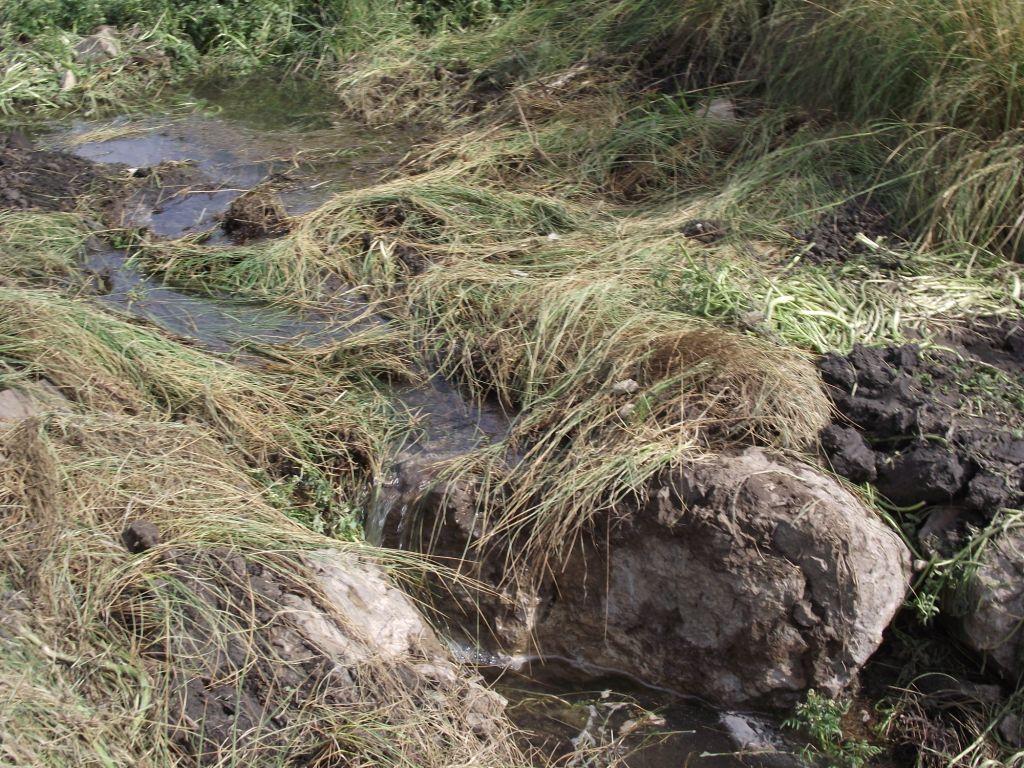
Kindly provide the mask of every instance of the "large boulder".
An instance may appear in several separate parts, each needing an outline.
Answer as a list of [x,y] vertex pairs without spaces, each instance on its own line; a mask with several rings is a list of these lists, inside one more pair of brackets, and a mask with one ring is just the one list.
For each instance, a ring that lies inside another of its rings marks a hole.
[[[755,449],[696,464],[665,476],[650,489],[648,502],[591,531],[538,587],[522,588],[525,573],[517,573],[519,587],[509,586],[506,552],[493,552],[475,564],[474,575],[501,587],[507,598],[499,609],[491,594],[480,601],[490,617],[490,632],[478,640],[494,639],[505,653],[566,657],[584,666],[621,672],[650,683],[725,704],[786,705],[809,688],[835,694],[848,685],[881,641],[882,633],[904,600],[909,580],[909,553],[897,535],[845,487],[820,472]],[[403,465],[403,487],[424,489],[416,506],[406,497],[400,506],[420,514],[403,517],[404,545],[411,545],[409,533],[418,529],[435,552],[465,560],[480,533],[468,487],[446,488],[415,477],[417,469],[429,475],[430,467],[413,462]]]
[[1002,676],[1012,683],[1016,683],[1024,672],[1024,631],[1021,626],[1024,619],[1024,526],[1013,526],[1004,531],[988,543],[979,556],[977,565],[956,598],[953,612],[959,614],[959,624],[961,636],[967,645],[984,656]]
[[608,547],[591,547],[602,559],[600,566],[588,552],[572,558],[557,581],[557,596],[539,619],[536,631],[543,650],[576,655],[585,647],[589,663],[626,669],[639,677],[728,704],[781,702],[811,687],[834,695],[847,686],[881,642],[883,632],[904,600],[909,578],[909,554],[897,535],[839,483],[805,466],[787,463],[755,449],[667,477],[644,510],[613,531]]

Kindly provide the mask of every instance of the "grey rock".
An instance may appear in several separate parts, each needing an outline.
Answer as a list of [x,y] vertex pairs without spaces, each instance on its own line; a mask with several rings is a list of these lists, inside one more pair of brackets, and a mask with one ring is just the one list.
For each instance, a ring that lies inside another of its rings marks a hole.
[[[506,600],[479,600],[491,633],[478,639],[500,652],[570,658],[584,666],[616,670],[655,685],[697,695],[720,704],[787,705],[810,687],[833,695],[848,685],[881,641],[882,633],[903,601],[909,582],[910,557],[898,535],[837,481],[810,468],[753,449],[720,457],[665,476],[649,490],[649,501],[583,539],[538,587],[513,589],[504,551],[471,561],[479,534],[470,485],[447,489],[434,486],[420,498],[417,524],[406,518],[405,529],[430,531],[429,543],[389,541],[463,559],[473,576],[498,587]],[[465,603],[450,612],[473,615]],[[402,506],[416,508],[407,497]],[[407,488],[419,485],[409,477]]]
[[77,84],[77,76],[70,70],[65,70],[60,74],[59,87],[61,92],[67,92],[73,90]]
[[634,379],[626,379],[612,384],[611,391],[613,395],[629,395],[634,394],[640,389],[640,385]]
[[703,117],[730,123],[738,121],[738,113],[736,104],[732,99],[724,97],[717,97],[706,102],[703,106],[700,113]]
[[1024,632],[1021,627],[1024,610],[1024,525],[1012,526],[989,543],[980,554],[978,566],[960,592],[947,601],[947,611],[957,616],[961,636],[967,645],[987,658],[998,672],[1014,684],[1024,672]]
[[82,38],[74,47],[75,60],[79,63],[88,63],[101,62],[118,56],[121,51],[121,46],[117,36],[117,30],[113,27],[105,25],[99,27],[91,34]]
[[999,723],[998,728],[999,735],[1009,744],[1011,748],[1018,749],[1024,746],[1024,718],[1017,714],[1013,713],[1009,713],[1002,718]]
[[14,389],[7,389],[0,392],[0,422],[11,422],[31,417],[39,411],[37,404],[27,395]]
[[[266,756],[287,748],[291,729],[307,706],[341,707],[356,716],[392,705],[396,721],[390,724],[401,734],[412,698],[422,714],[478,738],[476,743],[442,745],[459,765],[458,750],[500,750],[509,738],[504,698],[488,690],[478,676],[455,663],[411,598],[395,586],[380,563],[350,550],[327,549],[298,554],[300,569],[279,571],[226,548],[192,552],[181,550],[161,564],[174,575],[175,587],[190,592],[189,621],[167,641],[165,652],[170,659],[188,659],[188,664],[174,664],[170,698],[172,739],[199,758],[196,764],[213,764],[221,755],[251,752]],[[216,626],[209,618],[218,615],[238,618],[241,630],[211,642]],[[142,601],[143,610],[160,601]]]
[[51,410],[67,410],[71,407],[69,402],[52,383],[45,380],[19,382],[18,388],[0,389],[0,422],[15,422]]

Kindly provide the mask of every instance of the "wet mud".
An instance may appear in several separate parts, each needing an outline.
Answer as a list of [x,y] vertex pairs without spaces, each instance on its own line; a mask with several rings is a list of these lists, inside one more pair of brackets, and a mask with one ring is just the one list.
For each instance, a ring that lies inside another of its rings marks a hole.
[[123,183],[117,180],[118,169],[101,167],[87,160],[62,152],[37,150],[25,135],[17,131],[0,134],[0,209],[59,211],[73,211],[88,199],[90,209],[105,210],[116,206],[123,192]]

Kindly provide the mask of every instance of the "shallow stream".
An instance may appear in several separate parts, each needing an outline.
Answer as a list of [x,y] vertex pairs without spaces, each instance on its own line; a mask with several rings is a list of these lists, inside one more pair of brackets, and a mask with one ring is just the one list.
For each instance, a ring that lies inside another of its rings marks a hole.
[[[42,146],[68,151],[97,162],[119,164],[136,174],[174,162],[184,171],[126,213],[130,223],[162,238],[209,232],[208,244],[230,243],[218,226],[219,218],[238,195],[271,178],[289,215],[311,210],[341,190],[372,183],[396,163],[412,144],[411,136],[399,130],[372,131],[331,114],[313,92],[283,91],[275,85],[248,89],[259,101],[228,88],[198,88],[189,109],[104,120],[52,125],[36,137]],[[646,689],[631,681],[553,663],[520,664],[515,671],[504,660],[490,659],[480,669],[510,701],[510,714],[522,730],[526,745],[560,759],[573,748],[593,748],[592,758],[577,756],[565,765],[607,766],[609,755],[634,768],[765,766],[800,766],[794,747],[771,719],[750,713],[716,711],[670,693]],[[256,303],[195,294],[142,273],[120,249],[95,249],[81,263],[103,285],[95,300],[111,309],[152,324],[243,365],[253,361],[252,344],[317,344],[388,320],[370,312],[368,303],[355,291],[342,292],[330,302],[330,310],[299,314]],[[445,455],[469,450],[483,440],[499,438],[509,420],[496,406],[466,402],[452,385],[434,376],[428,384],[395,391],[396,404],[416,415],[416,438],[402,449]],[[381,478],[376,505],[366,528],[372,540],[389,515],[404,516],[390,505],[392,478]],[[619,748],[608,751],[607,746],[618,739]]]

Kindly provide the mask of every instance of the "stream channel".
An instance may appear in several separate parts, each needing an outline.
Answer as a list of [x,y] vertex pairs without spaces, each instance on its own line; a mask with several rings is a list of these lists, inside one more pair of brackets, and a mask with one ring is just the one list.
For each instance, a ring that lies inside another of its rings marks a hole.
[[[371,130],[331,113],[322,96],[306,88],[269,83],[264,87],[195,89],[185,108],[112,119],[55,123],[33,132],[40,147],[66,151],[99,163],[120,164],[119,172],[143,173],[161,163],[175,163],[188,170],[188,179],[161,187],[157,196],[125,214],[130,225],[148,228],[151,237],[170,238],[207,231],[209,246],[224,246],[232,243],[219,226],[219,217],[238,195],[271,177],[289,216],[310,211],[341,190],[372,184],[394,166],[414,143],[410,134],[395,129]],[[698,702],[609,674],[589,673],[554,661],[511,664],[507,660],[489,659],[479,669],[509,701],[509,714],[522,732],[523,745],[567,765],[654,768],[803,765],[798,748],[770,716],[744,712],[717,711]],[[313,345],[388,319],[373,315],[357,292],[340,292],[330,311],[292,315],[275,307],[192,293],[141,272],[120,249],[93,247],[83,258],[82,269],[100,281],[104,289],[94,298],[108,310],[142,320],[241,365],[259,364],[244,347],[259,344]],[[420,428],[414,443],[397,449],[442,453],[470,448],[505,431],[508,418],[495,406],[469,404],[452,385],[435,377],[427,384],[395,391],[396,404],[415,414]],[[366,528],[371,541],[383,517],[403,512],[385,508],[378,502]],[[387,499],[386,487],[396,479],[381,477],[379,499]]]

